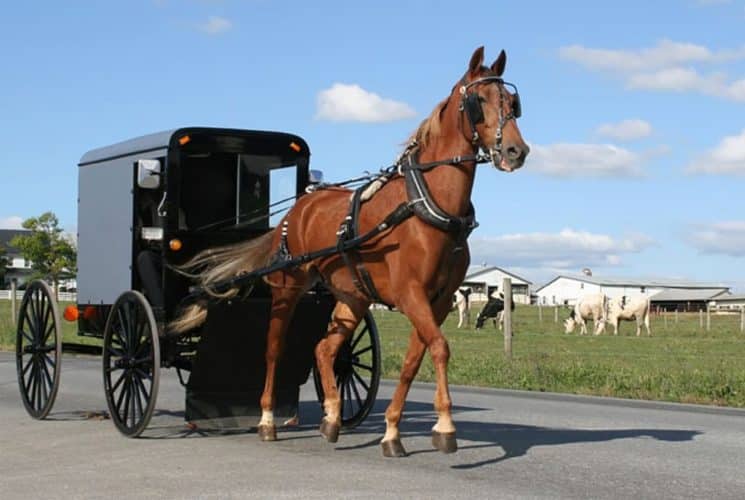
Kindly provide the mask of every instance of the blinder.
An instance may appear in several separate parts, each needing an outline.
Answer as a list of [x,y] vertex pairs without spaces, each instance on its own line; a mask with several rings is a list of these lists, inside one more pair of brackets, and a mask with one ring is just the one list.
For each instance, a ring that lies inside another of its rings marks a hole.
[[482,103],[484,99],[478,93],[470,93],[465,95],[465,101],[464,105],[466,113],[469,115],[471,121],[474,125],[484,122],[484,117]]
[[511,87],[513,91],[512,97],[513,97],[511,109],[511,117],[520,118],[522,113],[521,103],[519,94],[515,85],[504,81],[500,78],[494,77],[487,77],[470,83],[464,86],[466,90],[462,91],[464,95],[463,108],[468,115],[472,124],[474,125],[484,122],[484,117],[482,105],[484,101],[483,97],[476,93],[468,93],[467,88],[477,83],[481,83],[485,81],[493,81],[496,83]]

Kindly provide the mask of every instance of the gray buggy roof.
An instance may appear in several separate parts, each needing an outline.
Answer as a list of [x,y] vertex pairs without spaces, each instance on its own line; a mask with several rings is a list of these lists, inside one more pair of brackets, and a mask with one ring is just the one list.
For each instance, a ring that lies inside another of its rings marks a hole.
[[174,136],[191,133],[206,133],[251,136],[257,139],[278,140],[286,143],[293,142],[297,143],[303,151],[310,152],[307,143],[300,137],[291,133],[237,129],[201,127],[182,127],[141,136],[111,145],[91,150],[84,154],[79,161],[79,167],[121,157],[165,149],[169,147]]

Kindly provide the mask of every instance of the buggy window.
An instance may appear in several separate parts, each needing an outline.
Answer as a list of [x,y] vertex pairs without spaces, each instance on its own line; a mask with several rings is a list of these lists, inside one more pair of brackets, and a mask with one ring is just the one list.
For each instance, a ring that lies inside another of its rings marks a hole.
[[281,168],[281,158],[271,156],[220,152],[186,154],[182,161],[181,170],[181,187],[179,225],[180,229],[203,231],[231,230],[239,227],[266,231],[270,226],[270,203],[295,194],[296,168]]

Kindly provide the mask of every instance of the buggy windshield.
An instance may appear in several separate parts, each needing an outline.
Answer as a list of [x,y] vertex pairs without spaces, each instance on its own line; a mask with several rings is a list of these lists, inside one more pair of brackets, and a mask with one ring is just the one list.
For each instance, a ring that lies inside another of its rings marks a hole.
[[194,231],[220,231],[240,229],[268,230],[276,221],[276,216],[272,218],[270,204],[294,195],[296,187],[296,168],[283,164],[282,158],[264,155],[218,152],[195,153],[183,153],[180,171],[179,229]]

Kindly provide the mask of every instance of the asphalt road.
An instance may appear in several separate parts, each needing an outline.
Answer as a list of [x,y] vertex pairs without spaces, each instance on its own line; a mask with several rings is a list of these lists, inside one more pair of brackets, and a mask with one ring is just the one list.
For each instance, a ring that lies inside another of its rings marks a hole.
[[375,410],[361,427],[340,436],[338,444],[328,444],[316,433],[320,412],[311,383],[302,387],[301,426],[280,431],[278,442],[261,444],[254,432],[188,431],[183,424],[183,392],[173,371],[164,370],[156,414],[142,439],[129,439],[121,436],[110,421],[94,417],[106,409],[98,358],[65,357],[61,389],[49,420],[33,421],[24,411],[17,388],[14,356],[0,352],[0,497],[7,499],[60,498],[394,498],[398,499],[425,498],[705,498],[710,499],[745,498],[745,411],[703,407],[507,391],[455,388],[453,394],[460,450],[447,456],[431,449],[429,430],[434,421],[431,384],[418,384],[411,390],[402,431],[409,456],[401,459],[383,459],[379,445],[384,426],[382,413],[389,400],[393,385],[383,382]]

